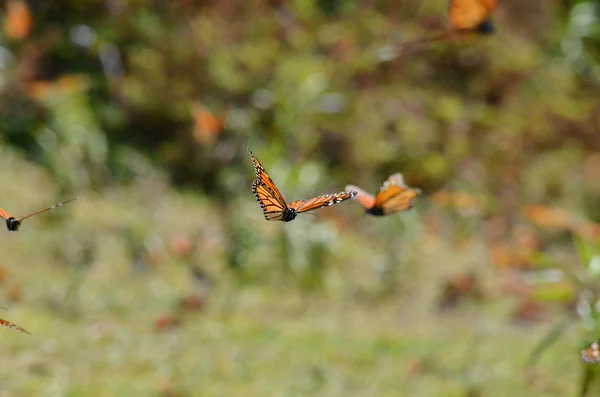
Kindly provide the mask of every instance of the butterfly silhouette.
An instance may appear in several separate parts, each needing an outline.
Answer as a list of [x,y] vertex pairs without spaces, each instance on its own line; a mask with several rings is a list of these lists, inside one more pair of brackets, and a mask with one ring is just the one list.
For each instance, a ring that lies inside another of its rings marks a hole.
[[583,362],[590,363],[600,363],[600,345],[598,341],[594,341],[585,349],[581,352],[581,359]]
[[21,222],[26,219],[41,213],[51,210],[55,208],[63,205],[70,202],[81,198],[81,196],[78,196],[63,202],[41,210],[35,212],[25,216],[18,218],[14,217],[4,210],[0,208],[0,217],[4,219],[6,222],[7,227],[9,231],[18,231],[21,225]]
[[266,220],[289,222],[296,218],[297,214],[336,204],[354,197],[358,194],[356,191],[347,191],[323,195],[307,200],[299,200],[287,203],[264,168],[254,154],[248,148],[256,173],[256,178],[252,185],[252,190],[255,197],[262,209]]
[[351,185],[346,186],[346,190],[350,190],[358,192],[356,199],[366,210],[366,213],[376,216],[381,216],[410,209],[414,204],[417,196],[421,194],[421,190],[409,187],[405,184],[404,179],[401,173],[397,173],[390,176],[381,187],[378,193],[374,196],[366,192],[357,186]]
[[22,328],[6,320],[0,318],[0,326],[3,326],[14,330],[18,332],[29,334],[31,333]]

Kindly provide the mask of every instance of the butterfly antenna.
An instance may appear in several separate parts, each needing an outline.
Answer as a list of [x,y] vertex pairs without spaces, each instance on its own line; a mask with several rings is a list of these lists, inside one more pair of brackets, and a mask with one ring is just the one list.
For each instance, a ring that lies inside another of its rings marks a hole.
[[36,215],[53,209],[59,207],[72,201],[77,200],[83,197],[84,196],[78,196],[68,200],[52,206],[35,212],[25,216],[17,219],[18,223],[26,219]]

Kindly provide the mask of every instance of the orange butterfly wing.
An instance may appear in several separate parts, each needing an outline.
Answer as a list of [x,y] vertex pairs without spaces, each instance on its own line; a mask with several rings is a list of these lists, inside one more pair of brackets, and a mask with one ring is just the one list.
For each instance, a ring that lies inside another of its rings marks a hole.
[[402,211],[411,208],[414,204],[416,197],[421,193],[420,189],[414,189],[407,186],[401,173],[396,173],[389,177],[376,195],[374,207],[380,209],[385,214]]
[[31,334],[29,332],[22,328],[6,320],[2,319],[0,319],[0,326],[3,326],[14,330],[18,332],[29,334]]
[[345,188],[346,191],[357,191],[356,200],[366,209],[371,209],[375,204],[375,196],[371,195],[360,188],[354,185],[347,185]]
[[0,208],[0,217],[6,220],[12,217],[9,213],[4,210]]
[[346,200],[353,198],[357,195],[357,191],[351,191],[349,192],[345,191],[332,194],[327,194],[316,197],[311,199],[305,200],[299,200],[291,202],[287,204],[288,208],[295,210],[297,213],[301,213],[309,211],[323,207],[328,206],[334,205]]
[[493,12],[496,6],[497,0],[450,0],[448,15],[452,28],[456,30],[471,30],[475,29],[487,20]]
[[252,190],[255,197],[259,203],[267,220],[283,220],[284,211],[286,210],[287,206],[285,201],[282,195],[277,188],[272,180],[267,173],[265,169],[253,153],[248,149],[250,153],[252,161],[254,165],[256,174],[256,179],[252,185]]

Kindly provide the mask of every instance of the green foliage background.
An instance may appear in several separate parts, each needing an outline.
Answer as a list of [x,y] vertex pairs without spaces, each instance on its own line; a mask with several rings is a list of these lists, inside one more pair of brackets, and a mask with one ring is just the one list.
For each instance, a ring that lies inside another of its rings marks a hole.
[[[446,1],[409,2],[338,0],[164,1],[130,0],[29,1],[33,25],[27,37],[15,38],[5,31],[0,41],[0,173],[3,183],[0,207],[19,215],[80,194],[84,199],[25,222],[20,233],[4,233],[0,293],[9,310],[3,316],[33,332],[32,337],[2,331],[1,353],[11,364],[0,370],[0,395],[155,395],[484,396],[572,395],[586,384],[578,351],[599,334],[595,313],[597,269],[590,265],[600,252],[598,237],[532,226],[521,214],[524,205],[560,208],[582,222],[600,222],[600,7],[596,1],[504,0],[493,18],[497,32],[490,37],[467,37],[432,44],[411,55],[387,56],[391,47],[445,29]],[[347,202],[286,224],[266,222],[249,189],[255,174],[245,147],[251,147],[289,200],[342,190],[349,182],[374,192],[391,173],[402,171],[408,183],[424,191],[414,210],[381,219],[366,217],[359,206]],[[511,319],[522,296],[505,288],[512,275],[523,276],[522,263],[510,263],[510,269],[494,267],[493,244],[517,245],[523,230],[537,238],[526,275],[542,279],[554,269],[564,273],[557,287],[527,291],[543,318],[517,325]],[[446,280],[465,271],[477,273],[485,298],[442,313],[436,308]],[[573,325],[531,365],[526,365],[531,351],[557,322],[567,318]],[[223,129],[216,136],[201,138],[197,126],[200,107],[223,119]],[[435,193],[460,191],[476,199],[476,206],[440,205]],[[190,293],[203,299],[203,311],[186,313],[175,308],[179,299]],[[165,330],[154,325],[159,316],[171,316],[181,323]],[[6,3],[1,22],[9,23]],[[578,281],[564,291],[570,276]]]

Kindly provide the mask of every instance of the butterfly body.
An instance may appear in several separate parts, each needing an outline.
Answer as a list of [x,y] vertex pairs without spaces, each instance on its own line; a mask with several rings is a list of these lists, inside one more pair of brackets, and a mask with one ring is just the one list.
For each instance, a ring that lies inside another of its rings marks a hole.
[[17,219],[13,217],[9,217],[6,221],[7,229],[10,231],[18,231],[21,225],[21,222],[17,220]]
[[366,213],[371,215],[374,216],[381,216],[385,215],[385,213],[382,208],[377,207],[374,207],[366,209]]
[[6,222],[7,229],[10,231],[18,231],[21,225],[22,221],[28,218],[46,211],[51,210],[55,208],[63,205],[70,202],[82,198],[79,196],[74,198],[73,198],[63,202],[55,205],[19,218],[14,217],[4,210],[0,208],[0,218],[3,218]]
[[479,24],[475,30],[478,33],[485,35],[489,35],[494,33],[495,31],[494,25],[492,23],[489,19]]
[[346,186],[346,190],[352,190],[358,192],[356,199],[365,209],[367,214],[374,216],[381,216],[410,209],[414,206],[417,196],[421,194],[421,190],[408,187],[404,182],[402,174],[397,173],[390,176],[383,184],[376,196],[374,196],[353,185]]
[[295,219],[297,215],[297,213],[294,209],[288,208],[286,208],[283,212],[281,221],[287,222],[291,221]]
[[336,204],[354,197],[358,194],[356,191],[334,193],[322,195],[311,199],[286,202],[282,195],[262,165],[253,153],[248,149],[255,168],[256,178],[252,184],[252,191],[257,201],[260,205],[266,220],[289,222],[295,219],[299,213],[310,211],[319,208]]

